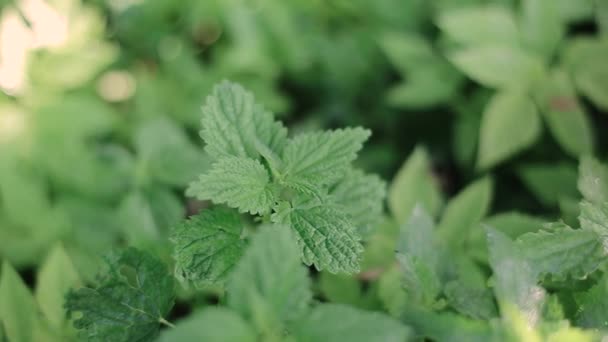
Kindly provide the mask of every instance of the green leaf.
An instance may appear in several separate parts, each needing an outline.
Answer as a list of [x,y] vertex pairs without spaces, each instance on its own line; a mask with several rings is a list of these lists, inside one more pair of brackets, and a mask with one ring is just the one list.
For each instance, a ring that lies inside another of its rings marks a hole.
[[488,169],[517,154],[531,145],[539,138],[541,131],[541,124],[539,115],[533,102],[526,94],[516,90],[505,90],[497,93],[488,104],[483,114],[480,131],[480,137],[477,166],[481,169]]
[[228,295],[227,300],[227,305],[241,314],[250,321],[254,322],[258,328],[264,330],[266,321],[293,321],[305,313],[312,297],[306,269],[302,266],[297,246],[288,228],[283,226],[263,226],[253,237],[250,245],[230,276],[227,286]]
[[38,310],[34,298],[27,287],[23,282],[18,274],[6,260],[2,265],[2,272],[0,276],[0,321],[4,326],[6,335],[11,342],[30,342],[34,341],[35,335],[35,330],[38,325]]
[[491,179],[487,177],[475,182],[465,188],[449,202],[438,226],[438,233],[439,239],[446,244],[452,246],[460,246],[473,229],[477,227],[482,218],[488,213],[493,195],[493,183]]
[[237,208],[242,212],[248,212],[252,214],[263,214],[269,212],[275,200],[275,195],[273,192],[273,188],[270,183],[270,176],[264,166],[258,161],[253,159],[242,157],[225,157],[220,159],[214,164],[209,172],[200,176],[199,179],[191,184],[187,191],[187,196],[194,196],[200,200],[211,200],[215,203],[224,203],[233,208]]
[[608,167],[602,164],[596,159],[590,156],[586,156],[580,159],[579,170],[578,189],[586,200],[597,204],[605,202],[608,202]]
[[538,79],[542,74],[544,70],[542,61],[538,58],[514,47],[493,44],[467,48],[453,53],[448,56],[449,60],[458,68],[469,77],[482,85],[493,88],[524,87]]
[[604,275],[598,282],[598,283],[586,292],[582,293],[575,297],[579,308],[576,314],[576,324],[585,328],[600,329],[600,330],[608,328],[608,276]]
[[509,8],[497,5],[485,5],[487,6],[465,7],[445,11],[438,16],[437,20],[437,24],[444,33],[453,40],[459,43],[466,44],[475,45],[499,43],[515,46],[518,42],[518,29],[515,20],[515,16]]
[[183,282],[192,282],[196,286],[219,283],[223,283],[241,257],[245,248],[246,243],[241,237],[243,226],[238,215],[232,211],[218,207],[211,209],[207,209],[183,222],[173,229],[171,240],[174,244],[175,274],[176,278]]
[[608,53],[608,41],[599,37],[580,37],[569,41],[564,53],[564,61],[570,69],[574,79],[574,83],[580,92],[592,101],[598,107],[604,110],[608,109],[608,67],[606,65],[604,56]]
[[322,304],[317,307],[304,319],[294,328],[294,334],[298,341],[305,342],[321,341],[336,342],[341,341],[364,342],[372,342],[376,341],[388,342],[390,341],[399,342],[407,340],[410,334],[410,330],[398,321],[382,314],[374,312],[369,312],[338,304]]
[[414,208],[418,202],[433,216],[437,214],[442,204],[442,197],[439,186],[438,181],[433,177],[429,157],[425,149],[418,147],[414,151],[404,163],[394,178],[389,188],[388,203],[392,214],[398,223],[405,223]]
[[543,91],[542,102],[541,106],[544,117],[553,136],[565,152],[574,157],[592,153],[594,145],[594,140],[593,131],[590,120],[579,102],[572,84],[566,72],[558,69],[553,71],[547,80]]
[[494,288],[501,312],[503,316],[507,315],[515,309],[527,318],[526,324],[533,327],[537,324],[541,313],[540,311],[545,298],[545,291],[541,287],[537,286],[537,273],[528,261],[524,259],[515,243],[502,233],[492,228],[487,229],[488,246],[490,257],[490,263],[493,273],[495,285]]
[[141,124],[134,133],[135,145],[139,158],[143,160],[147,174],[151,179],[147,181],[157,181],[167,185],[185,186],[198,174],[206,169],[210,164],[209,157],[201,150],[192,144],[178,125],[163,117],[152,119]]
[[518,174],[522,181],[537,198],[542,204],[549,207],[558,205],[559,201],[564,198],[576,198],[579,196],[576,187],[577,174],[575,166],[565,163],[560,163],[558,164],[528,164],[518,168]]
[[219,307],[208,307],[201,311],[197,312],[186,318],[177,322],[174,328],[165,330],[160,334],[159,342],[197,342],[202,341],[225,342],[254,342],[257,340],[255,330],[237,314],[227,309]]
[[324,298],[329,302],[343,304],[357,306],[363,299],[364,295],[362,291],[361,285],[358,279],[350,275],[338,274],[332,274],[328,272],[321,272],[318,281],[319,290],[320,290]]
[[476,342],[484,342],[492,340],[493,336],[489,325],[483,321],[470,319],[450,312],[439,313],[429,310],[412,307],[408,307],[400,318],[403,322],[413,327],[418,335],[430,338],[436,341],[459,342],[459,341]]
[[521,37],[525,46],[536,52],[541,56],[548,58],[552,55],[563,36],[565,32],[563,21],[560,15],[558,1],[550,0],[524,0],[522,3],[522,17],[520,23]]
[[406,224],[401,227],[399,238],[397,245],[397,258],[402,274],[402,285],[408,297],[408,302],[428,307],[432,307],[441,289],[441,283],[437,273],[440,255],[434,233],[434,223],[432,219],[421,206],[416,206]]
[[260,143],[278,154],[282,151],[288,131],[278,122],[274,121],[273,115],[255,102],[252,94],[239,85],[228,81],[224,81],[214,87],[213,93],[209,96],[203,109],[202,128],[200,134],[206,144],[205,150],[214,158],[229,156],[256,159],[260,156],[257,147]]
[[347,214],[353,224],[357,227],[357,231],[363,236],[369,234],[379,223],[382,219],[383,211],[383,204],[386,193],[386,183],[376,175],[366,174],[358,170],[352,170],[344,177],[330,190],[330,194],[337,207],[343,212]]
[[66,311],[64,306],[65,296],[70,288],[80,286],[81,280],[69,256],[61,245],[56,245],[49,253],[44,262],[38,270],[35,294],[35,297],[42,312],[51,326],[62,331],[67,328]]
[[452,280],[454,281],[447,282],[444,288],[444,293],[448,302],[454,309],[463,314],[472,318],[481,320],[484,319],[490,319],[496,316],[496,309],[493,296],[491,292],[488,288],[477,286],[471,286],[471,285],[459,280]]
[[100,274],[98,286],[91,288],[79,288],[68,293],[65,306],[70,316],[80,312],[80,318],[75,319],[74,326],[80,330],[79,335],[89,341],[134,341],[153,340],[159,332],[159,326],[169,312],[173,305],[174,293],[174,281],[167,268],[162,262],[149,254],[133,248],[129,248],[121,252],[109,256],[107,260],[108,268],[107,272]]
[[581,280],[594,271],[607,260],[606,254],[602,242],[597,233],[589,229],[573,229],[564,224],[559,224],[548,230],[541,230],[537,232],[524,234],[517,239],[516,243],[522,255],[530,264],[533,270],[539,275],[552,275],[554,279],[565,279],[568,275]]
[[[595,204],[584,201],[580,205],[580,213],[579,220],[582,229],[592,231],[594,232],[604,239],[608,238],[608,201],[601,204]],[[608,254],[607,250],[604,254]]]
[[326,270],[332,273],[344,272],[353,273],[359,271],[359,259],[363,249],[358,235],[355,228],[345,214],[330,205],[313,201],[312,203],[296,204],[292,207],[287,205],[279,209],[273,216],[273,221],[284,224],[292,228],[295,233],[297,243],[302,253],[302,259],[306,265],[314,265],[319,270]]
[[358,127],[330,131],[302,134],[288,141],[283,154],[284,166],[281,171],[279,181],[284,184],[295,189],[311,194],[315,194],[320,186],[331,184],[343,177],[352,161],[356,159],[357,154],[370,135],[370,131]]

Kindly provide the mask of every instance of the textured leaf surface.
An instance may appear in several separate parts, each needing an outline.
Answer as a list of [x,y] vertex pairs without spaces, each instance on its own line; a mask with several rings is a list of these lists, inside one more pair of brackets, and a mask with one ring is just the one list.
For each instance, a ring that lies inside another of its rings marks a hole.
[[201,136],[207,145],[205,149],[212,157],[217,158],[224,156],[245,157],[256,159],[259,155],[256,146],[261,143],[278,154],[284,145],[287,133],[286,129],[278,122],[274,121],[273,115],[262,108],[259,104],[255,103],[253,95],[241,86],[227,81],[224,81],[214,88],[213,93],[209,96],[203,109],[202,127]]
[[270,182],[270,177],[264,166],[258,161],[250,158],[224,157],[214,164],[209,172],[200,176],[198,180],[192,183],[187,191],[187,195],[196,197],[201,200],[211,200],[215,203],[224,203],[231,207],[239,209],[242,212],[249,212],[252,214],[262,214],[269,211],[274,201],[274,196]]
[[284,166],[281,173],[282,182],[288,186],[314,194],[317,187],[333,183],[345,174],[350,164],[356,157],[363,144],[369,138],[371,131],[360,128],[349,128],[330,131],[302,134],[290,140],[285,148],[283,156]]
[[183,222],[174,229],[171,240],[174,244],[175,274],[180,281],[192,282],[196,285],[212,284],[224,281],[241,257],[245,248],[245,241],[240,238],[243,227],[239,215],[232,211],[217,207],[212,209],[207,209]]
[[406,340],[410,334],[409,328],[394,319],[377,312],[370,312],[342,305],[334,304],[322,304],[315,308],[311,313],[295,327],[295,335],[298,341],[307,342],[325,341],[332,342],[347,341],[360,342],[401,342]]
[[82,288],[70,291],[66,298],[66,307],[70,316],[80,312],[81,317],[74,320],[74,326],[80,330],[80,336],[89,341],[146,341],[154,339],[158,333],[160,323],[168,313],[173,305],[174,289],[173,277],[169,274],[166,266],[161,262],[147,253],[131,248],[108,257],[108,272],[101,275],[100,282],[95,288]]
[[433,177],[428,154],[424,148],[416,148],[400,169],[390,185],[388,197],[388,203],[392,214],[400,224],[406,222],[414,207],[419,203],[433,216],[437,214],[442,204],[442,199],[438,181]]
[[318,270],[326,270],[332,273],[342,272],[349,273],[357,272],[359,268],[359,258],[363,250],[358,234],[346,215],[332,206],[313,202],[312,204],[297,205],[292,208],[284,208],[274,215],[274,221],[288,225],[295,233],[296,239],[301,250],[304,263],[308,265],[314,264]]
[[175,328],[166,330],[160,335],[159,342],[200,342],[204,341],[223,342],[256,342],[256,334],[252,327],[246,322],[236,313],[227,309],[218,307],[216,308],[206,308],[202,311],[195,313],[187,318],[177,322]]
[[522,314],[528,327],[533,327],[538,323],[540,318],[542,305],[545,299],[545,291],[537,285],[537,274],[532,265],[521,256],[517,246],[507,236],[500,232],[489,227],[487,233],[490,258],[490,263],[495,281],[494,289],[502,315],[507,315],[515,309]]
[[586,292],[579,295],[576,299],[579,306],[579,310],[577,313],[576,323],[585,328],[606,329],[608,326],[608,276],[603,276],[598,283]]
[[331,189],[330,194],[341,210],[348,215],[360,234],[364,235],[372,231],[382,218],[383,210],[383,204],[386,193],[386,183],[376,175],[366,174],[358,170],[354,170],[350,172]]
[[505,90],[497,93],[491,100],[484,111],[480,129],[480,138],[478,156],[478,167],[482,169],[490,168],[511,157],[532,145],[541,134],[541,123],[539,115],[532,100],[525,94],[517,90]]
[[288,321],[298,318],[306,311],[312,296],[309,288],[310,284],[306,270],[301,263],[300,256],[294,239],[288,227],[280,226],[264,226],[254,236],[249,247],[229,278],[227,289],[228,293],[227,302],[228,306],[240,313],[248,319],[254,321],[259,328],[262,320],[275,321],[279,320]]

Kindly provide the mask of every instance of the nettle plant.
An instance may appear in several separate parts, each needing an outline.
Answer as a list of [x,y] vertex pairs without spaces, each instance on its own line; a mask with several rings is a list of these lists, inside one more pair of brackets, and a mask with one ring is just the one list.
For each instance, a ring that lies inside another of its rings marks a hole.
[[82,288],[68,293],[65,305],[69,314],[81,315],[73,322],[83,336],[92,341],[141,341],[154,339],[161,325],[174,326],[166,319],[175,301],[175,277],[184,285],[199,287],[214,285],[225,289],[225,307],[206,309],[192,316],[161,336],[161,340],[266,341],[290,339],[309,341],[352,337],[353,340],[403,341],[409,333],[408,328],[390,317],[339,305],[317,305],[312,309],[310,282],[303,264],[334,273],[353,273],[359,271],[359,261],[363,248],[361,240],[381,218],[386,185],[380,178],[353,168],[351,164],[371,132],[360,127],[302,134],[289,138],[285,127],[255,101],[253,95],[239,85],[224,81],[215,87],[203,108],[201,136],[206,144],[206,151],[215,160],[210,169],[189,186],[187,194],[216,204],[174,228],[171,239],[174,245],[175,276],[168,274],[166,266],[150,254],[131,248],[107,257],[108,269],[101,274],[96,288]]

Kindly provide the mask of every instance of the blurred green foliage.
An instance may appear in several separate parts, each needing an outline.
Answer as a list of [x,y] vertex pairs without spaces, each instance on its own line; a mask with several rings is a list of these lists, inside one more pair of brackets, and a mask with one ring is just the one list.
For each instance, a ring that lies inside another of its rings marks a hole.
[[[488,253],[483,234],[466,230],[485,218],[511,239],[531,230],[542,219],[576,221],[581,190],[591,199],[595,190],[580,182],[597,161],[584,158],[577,174],[578,160],[584,156],[608,157],[608,3],[602,0],[292,0],[27,0],[0,1],[0,259],[4,260],[2,283],[23,302],[24,318],[40,303],[43,315],[58,309],[53,299],[28,295],[14,269],[37,274],[40,282],[48,268],[68,269],[70,285],[92,280],[100,263],[100,255],[117,246],[131,245],[152,251],[170,261],[168,239],[171,226],[208,204],[185,197],[186,185],[211,165],[198,138],[200,108],[215,83],[225,78],[242,84],[295,131],[361,125],[373,130],[372,142],[363,150],[359,166],[394,180],[388,196],[391,217],[368,238],[362,272],[358,279],[321,274],[316,288],[321,298],[362,307],[399,311],[397,267],[392,258],[400,225],[406,224],[418,202],[437,221],[439,235],[446,225],[463,227],[443,239],[473,247],[473,259],[487,264]],[[496,314],[495,302],[488,303],[475,271],[465,273],[473,279],[455,279],[425,289],[415,297],[430,307],[452,306],[454,310],[479,319]],[[481,303],[472,310],[452,282],[465,282]],[[63,321],[53,321],[49,329],[63,336],[73,336]],[[440,320],[447,327],[459,319],[443,315]],[[457,260],[454,267],[470,267],[470,259]],[[442,285],[447,298],[436,299]],[[181,296],[190,298],[204,295],[184,292]],[[597,286],[587,297],[604,291]],[[65,284],[56,284],[56,291],[65,291]],[[7,328],[0,324],[0,342]],[[416,329],[426,331],[422,319]],[[434,271],[422,270],[431,279]],[[581,322],[592,321],[582,314]]]

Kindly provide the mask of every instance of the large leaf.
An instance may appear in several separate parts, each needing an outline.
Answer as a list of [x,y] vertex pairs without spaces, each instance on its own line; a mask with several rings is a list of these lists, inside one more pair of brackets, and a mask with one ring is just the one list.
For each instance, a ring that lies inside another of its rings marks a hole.
[[197,342],[202,341],[225,342],[256,342],[256,334],[252,327],[246,322],[236,313],[224,308],[211,308],[211,307],[195,313],[188,317],[176,323],[174,328],[166,330],[160,335],[159,342],[173,342],[177,341],[184,342]]
[[599,204],[604,202],[608,202],[608,166],[604,165],[594,158],[590,156],[586,156],[581,159],[579,166],[578,188],[585,199],[591,202]]
[[440,14],[437,20],[437,24],[442,31],[455,41],[463,44],[480,45],[491,43],[502,43],[508,45],[516,45],[518,41],[518,30],[513,12],[505,6],[493,5],[487,5],[485,6],[470,6],[446,11]]
[[522,3],[522,16],[520,24],[521,33],[521,37],[525,46],[536,52],[540,55],[547,58],[551,56],[558,44],[564,34],[565,29],[560,15],[558,1],[550,0],[524,0]]
[[0,322],[4,327],[6,335],[11,342],[33,342],[38,323],[38,309],[32,295],[17,273],[7,261],[2,264],[2,271],[0,277]]

